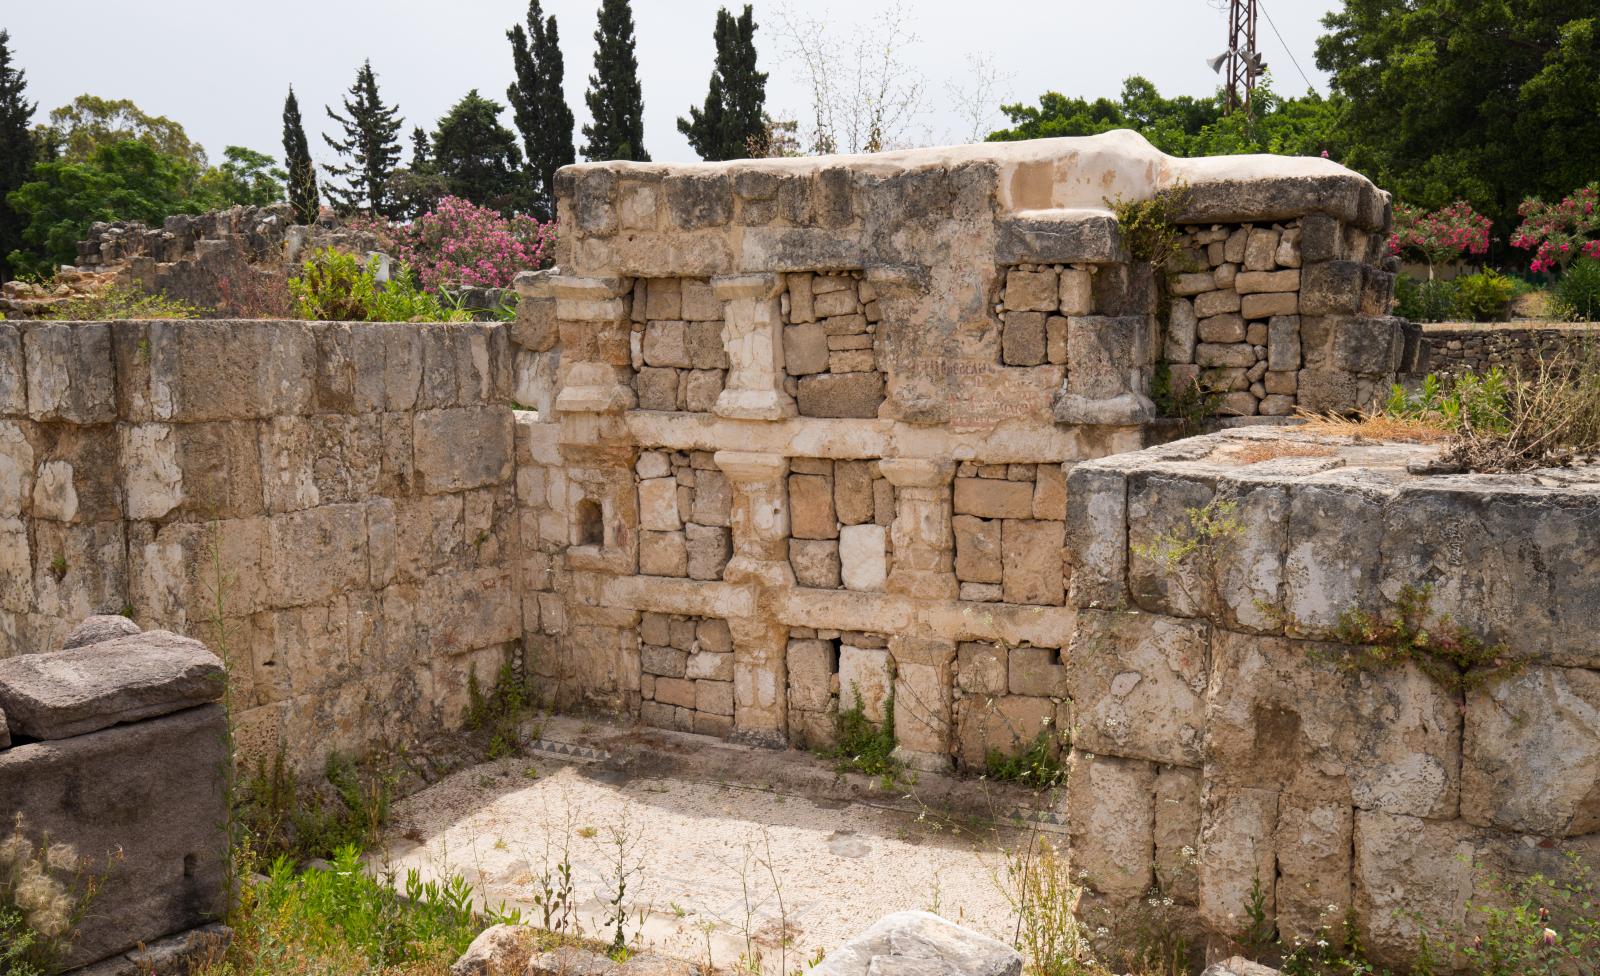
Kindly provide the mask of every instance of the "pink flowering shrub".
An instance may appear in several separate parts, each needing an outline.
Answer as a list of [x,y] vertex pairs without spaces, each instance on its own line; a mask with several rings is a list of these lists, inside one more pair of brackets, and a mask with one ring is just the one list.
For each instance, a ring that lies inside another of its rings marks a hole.
[[443,287],[473,286],[507,288],[518,271],[538,269],[550,262],[557,233],[557,222],[542,223],[526,215],[503,218],[497,211],[477,206],[461,198],[445,197],[432,212],[425,214],[408,225],[393,225],[389,228],[399,248],[399,259],[414,269],[423,287],[431,292]]
[[1394,231],[1389,241],[1390,254],[1396,255],[1409,251],[1421,253],[1429,265],[1429,276],[1431,280],[1436,265],[1457,260],[1463,251],[1476,254],[1487,253],[1491,223],[1489,218],[1476,213],[1466,201],[1459,200],[1432,213],[1397,202],[1394,207]]
[[1524,220],[1511,239],[1512,245],[1527,249],[1538,248],[1531,266],[1532,271],[1546,271],[1558,266],[1564,273],[1571,260],[1581,254],[1600,260],[1600,240],[1589,239],[1600,229],[1600,213],[1596,210],[1600,199],[1600,181],[1577,190],[1558,204],[1547,204],[1531,197],[1520,206],[1518,212]]

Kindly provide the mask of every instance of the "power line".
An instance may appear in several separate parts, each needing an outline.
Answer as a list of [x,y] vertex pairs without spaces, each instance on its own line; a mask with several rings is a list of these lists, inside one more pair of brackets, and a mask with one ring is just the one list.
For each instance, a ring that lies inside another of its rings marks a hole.
[[1302,77],[1306,82],[1309,88],[1315,88],[1299,65],[1292,52],[1292,51],[1283,39],[1280,32],[1278,32],[1275,25],[1261,0],[1257,0],[1258,7],[1266,17],[1275,34],[1295,65]]

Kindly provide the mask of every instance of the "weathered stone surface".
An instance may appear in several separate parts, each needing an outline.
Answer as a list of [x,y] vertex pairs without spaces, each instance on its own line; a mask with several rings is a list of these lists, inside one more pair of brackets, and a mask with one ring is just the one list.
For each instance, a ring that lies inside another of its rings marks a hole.
[[164,631],[153,631],[53,653],[25,655],[0,661],[0,702],[12,733],[39,740],[61,739],[84,734],[125,722],[134,722],[203,704],[218,697],[222,662],[199,642]]
[[650,366],[688,368],[692,363],[688,345],[686,323],[681,321],[650,321],[646,329],[643,342],[644,361]]
[[537,945],[532,927],[498,924],[489,927],[475,937],[467,949],[450,967],[450,976],[507,976],[520,970]]
[[1306,315],[1354,314],[1358,312],[1363,288],[1362,265],[1354,261],[1333,260],[1311,264],[1302,269],[1299,296],[1299,313]]
[[817,976],[1020,976],[1023,957],[1011,947],[923,911],[903,911],[884,916],[854,940],[829,953],[812,971]]
[[1257,360],[1252,347],[1242,341],[1235,344],[1219,344],[1201,343],[1197,346],[1195,362],[1202,367],[1248,368],[1254,366]]
[[1346,414],[1356,409],[1357,378],[1347,373],[1318,369],[1301,369],[1297,378],[1297,394],[1300,406],[1309,413],[1316,414],[1332,413]]
[[841,708],[846,709],[853,708],[856,693],[860,693],[864,714],[870,721],[881,723],[885,717],[885,704],[892,688],[888,668],[888,650],[861,648],[844,643],[839,646],[838,668]]
[[831,680],[836,664],[835,650],[830,642],[810,639],[790,640],[787,646],[786,659],[789,682],[790,708],[821,712],[828,708]]
[[785,363],[786,372],[793,377],[825,372],[828,368],[828,337],[822,325],[815,322],[785,327],[783,331]]
[[725,387],[724,371],[719,369],[696,369],[687,373],[686,401],[685,408],[690,411],[699,412],[711,412]]
[[1335,369],[1350,373],[1388,373],[1397,369],[1404,343],[1398,319],[1386,318],[1356,318],[1337,321],[1333,329],[1332,363]]
[[841,585],[841,567],[838,542],[834,539],[820,540],[792,539],[789,544],[789,558],[798,586],[834,589]]
[[1156,771],[1150,762],[1092,754],[1073,748],[1074,771],[1067,785],[1069,840],[1073,870],[1089,888],[1102,894],[1135,899],[1146,894],[1153,880],[1154,839],[1153,798]]
[[1378,964],[1399,967],[1410,961],[1417,948],[1419,927],[1413,912],[1449,933],[1466,923],[1465,901],[1475,896],[1472,862],[1476,854],[1474,843],[1481,831],[1460,821],[1445,822],[1357,809],[1354,815],[1354,908],[1369,958]]
[[1251,229],[1248,233],[1243,260],[1244,267],[1253,272],[1270,272],[1276,263],[1274,259],[1280,239],[1280,231],[1260,227]]
[[724,654],[733,652],[733,642],[728,622],[724,619],[711,618],[698,621],[695,627],[695,640],[702,651],[710,653]]
[[651,320],[675,320],[681,317],[682,284],[679,278],[653,278],[648,283],[646,319]]
[[1164,357],[1169,363],[1186,364],[1193,362],[1198,330],[1198,323],[1192,302],[1182,298],[1175,298],[1171,301],[1169,320],[1165,338]]
[[1008,311],[1039,312],[1055,311],[1058,306],[1058,279],[1054,271],[1032,272],[1013,270],[1006,274],[1005,307]]
[[1061,272],[1059,293],[1060,301],[1059,311],[1062,316],[1086,316],[1093,313],[1093,288],[1091,272],[1084,270],[1068,269]]
[[729,676],[728,680],[695,680],[695,707],[698,711],[715,715],[732,716],[734,712],[734,697],[732,677],[732,664],[730,660],[727,668]]
[[1054,648],[1020,647],[1010,649],[1007,658],[1007,683],[1010,694],[1025,696],[1063,698],[1067,696],[1065,675],[1066,669],[1060,662],[1060,653]]
[[849,590],[882,592],[887,579],[886,551],[887,533],[883,526],[874,524],[844,526],[839,532],[839,555],[844,586]]
[[[1243,317],[1236,312],[1217,315],[1198,321],[1197,338],[1202,343],[1215,344],[1222,343],[1227,344],[1244,342],[1246,338],[1246,329]],[[1192,349],[1188,362],[1195,362]]]
[[1155,870],[1163,892],[1180,904],[1194,905],[1198,896],[1198,880],[1197,876],[1202,782],[1201,770],[1167,764],[1157,766],[1154,795]]
[[1259,877],[1264,897],[1263,906],[1269,918],[1276,912],[1275,891],[1274,838],[1277,827],[1278,793],[1257,789],[1222,789],[1210,784],[1202,797],[1198,876],[1198,908],[1208,927],[1236,938],[1246,931],[1250,922],[1246,913],[1254,880]]
[[1281,976],[1281,972],[1272,968],[1236,955],[1222,962],[1214,963],[1205,969],[1201,976]]
[[1003,327],[1002,360],[1007,366],[1036,366],[1046,362],[1048,353],[1046,329],[1046,315],[1042,312],[1013,312],[1008,315]]
[[876,418],[884,397],[882,374],[875,371],[836,374],[824,374],[800,377],[798,398],[799,412],[802,416],[830,418]]
[[1203,761],[1202,740],[1206,725],[1206,690],[1210,629],[1206,623],[1146,613],[1122,614],[1097,610],[1082,610],[1066,657],[1073,663],[1064,676],[1063,689],[1053,693],[1073,698],[1075,721],[1081,726],[1074,743],[1086,751],[1197,767]]
[[53,840],[71,843],[88,861],[86,869],[98,877],[110,869],[108,854],[122,852],[114,874],[79,927],[66,964],[84,964],[205,924],[222,910],[224,839],[218,825],[225,821],[221,792],[213,788],[216,771],[225,758],[222,747],[223,711],[220,705],[207,705],[65,739],[13,746],[0,754],[0,814],[10,823],[19,812],[32,841],[47,831]]
[[1016,519],[1032,517],[1033,487],[1027,483],[975,478],[958,478],[954,480],[953,511],[958,514],[991,519],[1011,518]]
[[1091,400],[1106,400],[1130,392],[1129,378],[1135,368],[1150,365],[1155,355],[1148,316],[1084,316],[1069,319],[1068,354],[1069,364],[1067,392]]
[[1062,566],[1062,548],[1064,540],[1064,523],[1029,519],[1006,519],[1003,524],[1002,537],[1003,588],[1005,602],[1018,604],[1063,605],[1065,593]]
[[1299,370],[1301,363],[1301,349],[1299,333],[1300,321],[1298,315],[1272,316],[1268,323],[1269,369],[1276,371],[1290,371]]
[[1065,474],[1059,465],[1043,464],[1037,466],[1033,504],[1033,515],[1034,519],[1061,520],[1065,518],[1066,502],[1066,487]]
[[1281,292],[1245,295],[1241,304],[1241,314],[1246,320],[1267,318],[1277,316],[1297,315],[1300,310],[1297,292]]
[[[733,654],[729,652],[717,653],[706,651],[699,651],[689,656],[684,677],[693,680],[707,680],[721,682],[732,682],[734,673],[734,663]],[[731,714],[731,712],[718,712],[718,714]]]
[[1224,291],[1215,291],[1203,293],[1194,298],[1195,314],[1202,319],[1222,314],[1239,312],[1241,307],[1241,296],[1231,289]]
[[789,480],[790,514],[791,531],[793,538],[817,540],[838,538],[839,529],[834,507],[833,479],[816,475],[790,475]]
[[683,708],[694,709],[696,701],[696,682],[670,677],[658,677],[655,683],[655,702],[673,705]]
[[677,393],[679,382],[679,371],[674,368],[660,368],[646,367],[639,370],[636,377],[636,383],[639,409],[671,411],[677,409]]
[[649,576],[683,577],[688,575],[688,554],[685,534],[681,531],[658,531],[642,530],[639,539],[639,574]]
[[726,475],[719,470],[704,469],[696,471],[692,521],[705,526],[729,527],[731,523],[733,488]]
[[1002,582],[1001,536],[1002,520],[986,520],[968,515],[956,515],[951,519],[955,543],[955,556],[954,571],[957,579],[965,582],[998,583]]
[[1273,271],[1241,271],[1235,278],[1234,289],[1242,295],[1248,296],[1253,293],[1279,293],[1294,292],[1299,289],[1300,275],[1299,270]]
[[415,465],[423,490],[429,493],[453,492],[507,482],[511,479],[515,458],[513,437],[514,421],[511,410],[503,405],[420,411],[415,418],[413,435]]
[[863,461],[840,461],[833,464],[834,480],[834,505],[837,520],[846,525],[858,524],[873,520],[873,494],[868,463]]
[[63,641],[61,650],[68,650],[141,633],[140,628],[130,618],[120,615],[94,615],[86,618],[71,630]]
[[1218,286],[1211,271],[1202,273],[1189,273],[1179,274],[1176,280],[1171,287],[1173,294],[1179,296],[1193,296],[1216,290]]
[[1279,875],[1276,887],[1277,919],[1280,935],[1287,944],[1311,944],[1324,937],[1323,928],[1335,930],[1349,904],[1352,875],[1353,809],[1347,805],[1314,801],[1286,795],[1279,798],[1277,825],[1273,842]]
[[1008,662],[996,644],[976,642],[962,642],[958,648],[958,687],[968,694],[999,696],[1006,694],[1008,683]]
[[688,551],[688,574],[690,578],[700,580],[720,579],[724,568],[732,555],[731,529],[694,523],[686,523],[685,528]]

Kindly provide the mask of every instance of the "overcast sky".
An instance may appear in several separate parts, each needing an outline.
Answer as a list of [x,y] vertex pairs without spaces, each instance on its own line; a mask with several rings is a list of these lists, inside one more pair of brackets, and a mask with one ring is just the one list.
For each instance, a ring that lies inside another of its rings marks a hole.
[[[385,102],[398,103],[407,125],[432,125],[471,88],[502,103],[513,74],[506,28],[526,17],[526,0],[385,1],[279,0],[265,6],[232,0],[77,0],[67,21],[51,3],[17,4],[0,16],[0,28],[9,29],[15,63],[27,71],[28,95],[41,106],[36,121],[81,93],[132,100],[146,112],[179,121],[217,162],[225,145],[240,145],[281,157],[281,109],[290,83],[299,96],[314,155],[325,162],[331,155],[317,133],[336,130],[321,106],[338,104],[362,60],[371,59]],[[1032,103],[1047,89],[1085,98],[1117,95],[1124,77],[1142,73],[1165,95],[1211,93],[1219,80],[1203,62],[1226,48],[1226,16],[1208,0],[900,0],[918,40],[898,52],[927,79],[931,108],[907,135],[914,143],[965,141],[965,127],[945,96],[946,83],[971,90],[968,55],[989,55],[999,70],[1013,74],[1001,94]],[[674,123],[703,101],[715,51],[711,34],[720,0],[633,0],[648,149],[657,162],[697,159]],[[1280,91],[1299,94],[1310,83],[1326,94],[1326,78],[1312,64],[1321,19],[1338,0],[1258,0],[1277,28],[1261,20],[1257,37]],[[566,65],[565,90],[580,127],[587,118],[583,96],[592,66],[597,0],[544,0],[544,11],[557,17]],[[775,5],[760,1],[755,7],[761,67],[770,72],[768,110],[805,119],[811,103],[795,62],[782,60]],[[893,0],[789,0],[794,12],[835,25],[842,38],[889,7]]]

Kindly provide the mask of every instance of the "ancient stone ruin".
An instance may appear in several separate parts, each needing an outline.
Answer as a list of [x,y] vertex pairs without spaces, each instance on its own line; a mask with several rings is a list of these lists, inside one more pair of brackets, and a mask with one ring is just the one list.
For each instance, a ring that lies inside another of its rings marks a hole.
[[[1243,896],[1258,873],[1283,932],[1303,933],[1317,905],[1352,906],[1377,959],[1401,959],[1410,947],[1402,908],[1462,919],[1469,875],[1456,854],[1487,856],[1513,873],[1548,868],[1596,835],[1590,792],[1600,754],[1593,634],[1596,486],[1579,475],[1427,478],[1427,448],[1347,445],[1250,464],[1228,460],[1293,408],[1345,412],[1373,402],[1422,361],[1418,331],[1388,314],[1394,275],[1382,264],[1390,201],[1363,178],[1327,160],[1273,157],[1167,158],[1130,132],[1094,137],[838,157],[686,165],[601,163],[561,170],[559,270],[521,276],[517,322],[450,325],[184,321],[0,324],[0,654],[47,653],[83,615],[129,609],[137,622],[212,641],[204,557],[213,519],[231,579],[222,600],[245,746],[315,765],[322,752],[409,743],[460,722],[470,672],[487,681],[504,660],[567,707],[618,710],[649,724],[776,748],[826,743],[841,700],[879,719],[892,692],[899,756],[920,771],[979,770],[987,750],[1016,751],[1049,729],[1075,729],[1073,786],[1064,800],[1075,866],[1090,871],[1094,907],[1125,905],[1196,850],[1201,868],[1172,889],[1198,931],[1237,932]],[[1316,662],[1255,600],[1317,623],[1353,602],[1386,612],[1401,583],[1437,582],[1439,608],[1536,660],[1527,675],[1462,708],[1409,669],[1351,675]],[[1237,499],[1249,530],[1220,583],[1220,604],[1198,605],[1139,557],[1137,548],[1213,498]],[[1181,182],[1190,192],[1181,227],[1191,268],[1165,311],[1120,234],[1107,199],[1144,199]],[[1172,376],[1214,375],[1234,428],[1165,447],[1149,387],[1159,364]]]

